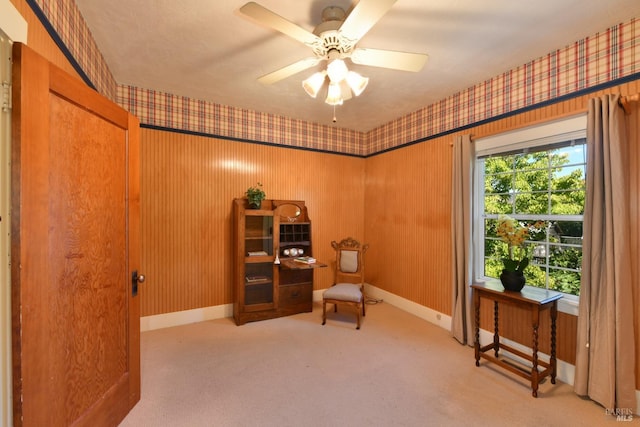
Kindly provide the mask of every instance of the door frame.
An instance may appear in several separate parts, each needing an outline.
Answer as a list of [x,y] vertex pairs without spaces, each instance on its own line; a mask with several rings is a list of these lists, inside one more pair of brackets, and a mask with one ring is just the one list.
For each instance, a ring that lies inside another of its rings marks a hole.
[[[0,425],[11,425],[13,417],[12,408],[12,380],[11,311],[11,280],[9,259],[10,255],[10,193],[11,183],[10,179],[11,137],[11,107],[4,108],[4,99],[0,98],[0,213],[2,220],[0,224],[0,378]],[[0,0],[0,58],[11,58],[12,52],[12,42],[18,42],[27,43],[28,25],[26,20],[9,0]],[[0,65],[0,82],[11,82],[11,60]],[[0,86],[0,90],[4,94],[5,88]]]
[[[12,352],[11,339],[11,291],[10,258],[11,231],[9,214],[10,208],[11,171],[10,167],[11,151],[11,108],[6,106],[4,96],[8,91],[3,82],[11,82],[11,62],[3,60],[0,64],[0,92],[2,96],[0,104],[0,217],[0,326],[0,375],[2,379],[0,385],[0,425],[11,425],[12,415],[12,379],[11,356]],[[11,58],[12,42],[0,27],[0,58]]]

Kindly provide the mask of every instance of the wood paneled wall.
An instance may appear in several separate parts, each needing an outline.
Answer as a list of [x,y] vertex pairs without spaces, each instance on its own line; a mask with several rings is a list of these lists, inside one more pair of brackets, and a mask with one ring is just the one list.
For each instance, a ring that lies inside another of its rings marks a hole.
[[[141,130],[141,160],[142,270],[148,279],[140,288],[142,316],[232,303],[232,199],[244,196],[245,189],[259,181],[270,199],[305,200],[312,223],[313,252],[319,260],[328,262],[333,257],[330,241],[350,236],[363,239],[365,159],[360,158],[240,142],[146,129]],[[330,268],[316,270],[316,290],[328,287],[331,279]]]
[[[368,254],[367,281],[383,289],[422,305],[450,315],[452,304],[451,288],[450,203],[451,143],[456,135],[449,135],[367,158],[366,166],[365,213],[365,237],[372,247]],[[465,130],[476,139],[587,111],[588,99],[607,93],[634,94],[640,92],[640,80],[582,96]],[[631,210],[632,228],[629,234],[631,240],[634,278],[640,274],[640,174],[638,168],[640,164],[640,105],[636,103],[629,118],[629,140],[631,152]],[[571,363],[575,362],[577,317],[560,313],[558,324],[558,358]],[[502,318],[504,322],[502,329],[508,337],[527,346],[531,345],[530,316],[525,312],[510,309]],[[637,382],[640,389],[640,314],[636,312]],[[481,319],[482,328],[491,329],[493,324],[491,304],[485,304]],[[640,286],[636,278],[634,285],[636,307],[640,307]],[[547,334],[548,325],[543,323],[541,334]]]
[[365,232],[366,239],[370,246],[367,256],[367,282],[392,293],[444,313],[451,313],[451,292],[449,284],[451,275],[450,208],[451,155],[450,138],[441,138],[427,142],[413,145],[369,158],[366,165]]

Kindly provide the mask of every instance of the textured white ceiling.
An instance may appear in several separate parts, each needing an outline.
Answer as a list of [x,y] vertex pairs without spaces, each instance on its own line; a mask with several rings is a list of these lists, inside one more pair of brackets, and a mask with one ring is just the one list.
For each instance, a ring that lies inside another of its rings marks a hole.
[[[247,0],[157,0],[152,2],[139,0],[75,0],[117,82],[225,105],[269,113],[360,131],[368,131],[583,38],[640,15],[640,0],[398,0],[388,13],[360,40],[359,47],[426,53],[430,56],[425,67],[417,73],[348,64],[350,68],[370,78],[369,85],[363,94],[336,107],[337,124],[332,123],[333,108],[324,103],[323,98],[311,99],[301,87],[301,81],[316,70],[311,69],[269,86],[256,82],[258,77],[312,55],[311,49],[275,31],[252,22],[237,12]],[[321,13],[325,6],[341,6],[347,11],[358,2],[346,0],[257,0],[259,4],[310,31],[321,21]]]

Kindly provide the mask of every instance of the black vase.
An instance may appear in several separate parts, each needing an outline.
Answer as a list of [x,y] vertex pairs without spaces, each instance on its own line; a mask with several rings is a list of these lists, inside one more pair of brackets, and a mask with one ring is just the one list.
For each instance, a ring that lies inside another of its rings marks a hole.
[[501,276],[500,274],[500,279],[503,286],[507,291],[513,291],[517,292],[521,291],[525,284],[526,280],[522,272],[515,271],[503,270]]

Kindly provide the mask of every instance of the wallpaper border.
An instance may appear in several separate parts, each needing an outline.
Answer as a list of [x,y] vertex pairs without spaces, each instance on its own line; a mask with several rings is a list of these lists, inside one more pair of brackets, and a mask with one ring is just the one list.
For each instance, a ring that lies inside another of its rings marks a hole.
[[88,84],[138,117],[143,125],[153,128],[265,144],[366,157],[427,140],[564,100],[606,87],[637,79],[640,72],[640,20],[634,17],[629,21],[611,27],[458,92],[446,98],[366,132],[331,127],[271,114],[236,108],[147,89],[117,84],[113,78],[74,0],[26,0],[70,62]]

